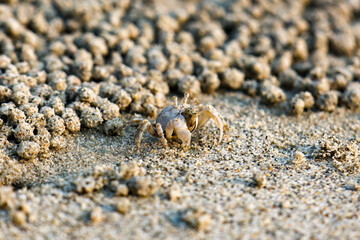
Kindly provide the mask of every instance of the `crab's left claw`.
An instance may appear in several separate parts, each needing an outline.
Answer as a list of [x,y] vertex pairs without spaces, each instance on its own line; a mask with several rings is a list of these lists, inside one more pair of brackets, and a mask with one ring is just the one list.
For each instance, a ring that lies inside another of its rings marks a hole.
[[223,118],[214,107],[208,105],[204,107],[203,108],[200,113],[199,118],[198,117],[199,121],[198,126],[199,128],[205,124],[210,118],[214,120],[215,124],[216,124],[220,131],[220,135],[218,143],[220,143],[222,140],[224,132],[229,133],[229,127],[227,123],[225,122]]

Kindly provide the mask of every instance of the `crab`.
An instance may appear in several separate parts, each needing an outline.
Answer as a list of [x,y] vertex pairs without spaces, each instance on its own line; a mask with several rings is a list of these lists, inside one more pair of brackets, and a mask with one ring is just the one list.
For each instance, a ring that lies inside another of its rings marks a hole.
[[186,92],[179,105],[177,98],[173,97],[174,104],[163,109],[158,115],[155,123],[152,124],[149,120],[138,118],[133,119],[125,123],[121,128],[121,130],[130,125],[137,125],[139,126],[134,138],[135,145],[140,149],[140,144],[144,134],[147,130],[152,136],[159,138],[166,149],[169,149],[168,140],[178,139],[182,142],[181,146],[185,151],[188,150],[190,145],[192,132],[201,127],[212,118],[220,131],[218,143],[222,141],[224,133],[229,133],[229,127],[223,118],[213,106],[209,105],[204,106],[195,98],[191,99],[189,104],[189,93]]

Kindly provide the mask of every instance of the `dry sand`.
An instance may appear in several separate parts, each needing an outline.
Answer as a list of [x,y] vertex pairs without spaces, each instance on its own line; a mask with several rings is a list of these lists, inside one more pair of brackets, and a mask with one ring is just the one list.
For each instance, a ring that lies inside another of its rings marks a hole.
[[[169,1],[45,0],[28,1],[4,0],[0,8],[0,239],[256,239],[360,239],[360,160],[359,153],[360,131],[360,49],[359,0],[250,1],[244,0]],[[170,150],[165,150],[160,141],[146,133],[139,151],[133,143],[136,127],[128,127],[118,137],[104,134],[105,121],[119,118],[120,123],[140,114],[144,117],[151,116],[170,103],[173,95],[180,97],[187,91],[202,102],[214,106],[229,124],[230,134],[223,142],[214,147],[219,131],[212,120],[193,134],[190,149],[184,152],[177,141],[170,143]]]
[[[104,136],[100,131],[90,130],[68,138],[66,150],[56,153],[46,161],[14,162],[13,177],[18,178],[14,198],[18,204],[23,203],[30,209],[26,219],[19,227],[10,220],[10,212],[1,211],[0,239],[181,239],[187,238],[226,239],[285,239],[356,239],[360,237],[359,218],[359,175],[339,172],[330,161],[314,159],[320,147],[319,142],[332,136],[343,142],[355,141],[359,145],[360,133],[360,115],[339,107],[334,113],[314,112],[297,117],[285,116],[282,107],[272,108],[259,104],[258,100],[249,98],[238,92],[203,97],[201,102],[214,105],[230,125],[230,138],[214,148],[212,144],[218,133],[215,124],[209,123],[194,134],[190,150],[185,153],[177,143],[173,143],[169,152],[165,151],[158,140],[146,134],[142,144],[142,153],[138,152],[132,141],[136,129],[131,127],[124,132],[124,136]],[[145,170],[159,186],[158,190],[149,197],[128,196],[130,205],[126,214],[119,213],[114,206],[123,200],[104,189],[86,194],[79,194],[70,187],[76,176],[97,166],[105,165],[117,169],[128,162],[134,162]],[[261,172],[267,180],[264,187],[258,187],[252,176]],[[304,154],[304,160],[293,163],[296,150]],[[92,217],[91,212],[100,210],[100,218]],[[173,199],[169,200],[169,191]]]

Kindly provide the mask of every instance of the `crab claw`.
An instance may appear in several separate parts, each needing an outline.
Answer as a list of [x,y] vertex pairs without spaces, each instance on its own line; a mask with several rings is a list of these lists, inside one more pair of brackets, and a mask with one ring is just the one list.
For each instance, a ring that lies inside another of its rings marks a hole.
[[199,118],[198,126],[199,128],[205,124],[210,118],[213,119],[218,128],[219,128],[220,132],[219,140],[217,144],[221,143],[223,136],[224,131],[227,132],[229,132],[229,127],[227,123],[225,122],[223,118],[213,106],[207,105],[201,110],[198,120]]
[[178,139],[179,138],[181,140],[183,149],[185,150],[185,148],[190,146],[191,137],[191,133],[187,127],[186,123],[185,122],[180,120],[181,119],[173,119],[167,124],[165,132],[166,133],[166,137],[167,139],[171,139],[173,136],[174,133]]

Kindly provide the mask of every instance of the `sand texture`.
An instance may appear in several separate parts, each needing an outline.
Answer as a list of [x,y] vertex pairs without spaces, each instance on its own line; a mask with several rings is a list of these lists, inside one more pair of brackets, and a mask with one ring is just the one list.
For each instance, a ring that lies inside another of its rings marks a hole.
[[[90,238],[105,239],[150,239],[213,238],[232,239],[236,238],[253,239],[280,238],[303,239],[355,239],[359,237],[359,176],[337,171],[330,159],[316,159],[321,142],[335,135],[338,140],[344,144],[354,141],[358,144],[360,135],[360,116],[341,108],[330,114],[321,112],[295,117],[284,116],[279,109],[270,109],[241,94],[234,93],[205,98],[206,103],[211,103],[221,112],[230,126],[230,139],[216,147],[211,146],[218,133],[215,124],[209,124],[194,135],[190,150],[184,153],[175,143],[167,153],[158,140],[146,134],[142,146],[142,153],[138,152],[132,141],[136,128],[129,128],[122,137],[108,137],[97,131],[86,131],[70,138],[66,150],[54,154],[49,160],[17,163],[13,169],[21,168],[18,173],[12,173],[23,184],[14,193],[13,200],[17,206],[26,206],[30,210],[20,227],[10,220],[12,211],[2,212],[1,239],[33,239],[54,238],[85,239]],[[105,166],[119,172],[120,167],[131,162],[142,168],[158,188],[150,197],[140,197],[133,194],[120,197],[106,187],[80,194],[74,185],[78,176],[92,171],[97,166]],[[253,176],[260,173],[266,180],[265,186],[259,186]],[[90,215],[97,208],[101,209],[101,220],[91,220]],[[116,210],[117,204],[125,204],[125,214]],[[303,154],[302,161],[295,158],[295,151]]]
[[[360,0],[312,0],[291,1],[273,0],[136,1],[126,0],[4,0],[0,2],[0,239],[290,239],[360,239],[360,23]],[[175,138],[159,140],[164,131],[152,124],[164,108],[174,104],[175,96],[178,100],[177,127],[171,137],[196,125],[194,119],[213,113],[214,118],[225,124],[220,130],[213,119],[191,133],[191,143]],[[138,124],[145,129],[139,149],[134,141],[139,135]],[[137,124],[123,128],[129,120]],[[180,101],[188,93],[188,103]],[[226,134],[219,142],[221,129]]]

